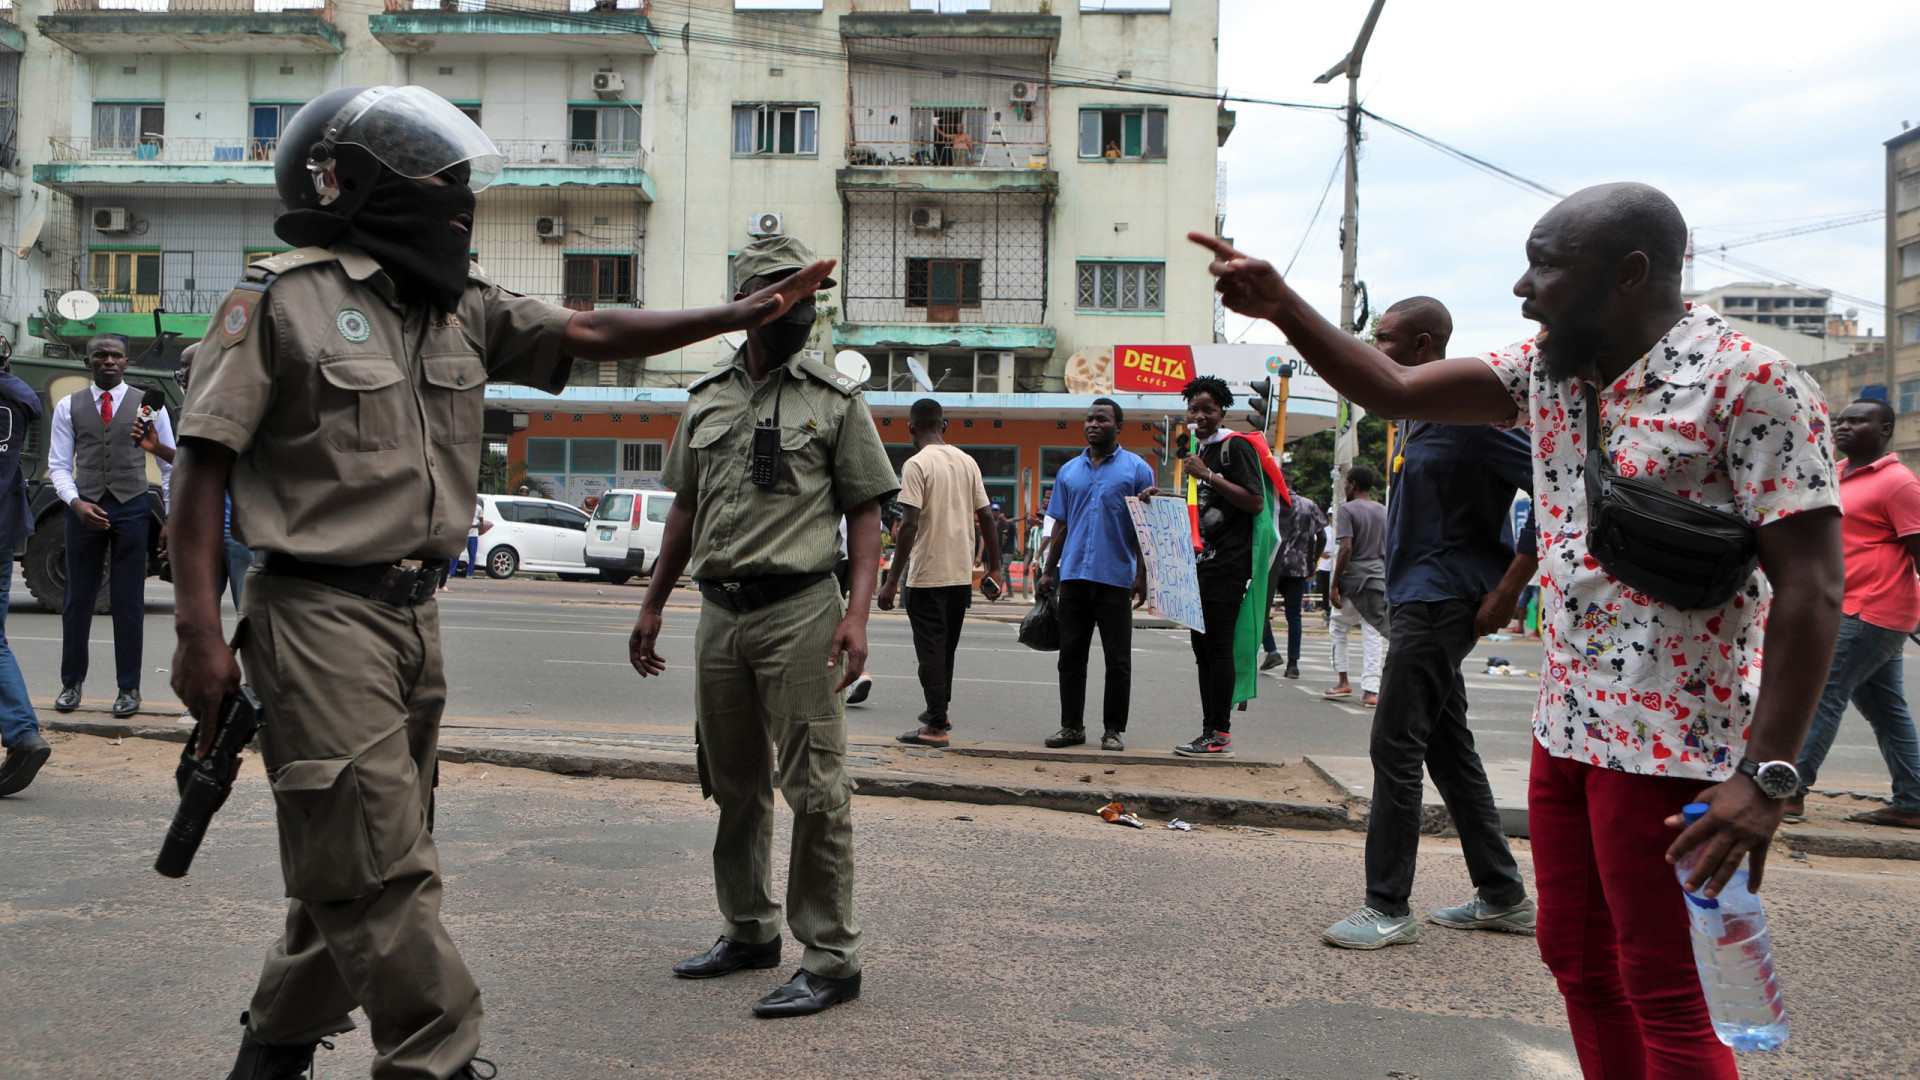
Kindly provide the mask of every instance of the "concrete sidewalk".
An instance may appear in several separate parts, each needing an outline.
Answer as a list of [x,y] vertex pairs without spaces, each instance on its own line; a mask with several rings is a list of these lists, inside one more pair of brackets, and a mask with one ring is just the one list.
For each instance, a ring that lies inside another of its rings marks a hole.
[[[944,750],[904,746],[891,740],[855,737],[849,739],[848,768],[862,795],[1091,812],[1114,800],[1148,817],[1203,823],[1364,832],[1369,818],[1373,769],[1365,757],[1314,756],[1291,760],[1202,760],[1178,757],[1166,751],[1131,749],[1118,755],[1084,747],[1055,750],[1026,745],[956,742]],[[448,717],[443,725],[439,755],[443,761],[486,763],[568,775],[697,783],[693,738],[683,729],[542,721],[542,731],[495,721]],[[1778,843],[1800,855],[1920,860],[1920,832],[1847,823],[1844,815],[1885,804],[1882,797],[1823,790],[1810,802],[1808,823],[1784,827]],[[113,720],[100,705],[46,723],[47,729],[108,737],[185,741],[190,723]],[[1488,774],[1507,836],[1528,837],[1526,776],[1518,765],[1496,764]],[[1423,833],[1454,836],[1446,809],[1429,779],[1423,798]]]
[[[708,857],[715,816],[690,785],[567,777],[484,764],[444,764],[436,836],[448,878],[443,916],[486,995],[482,1050],[506,1080],[607,1080],[612,1077],[921,1078],[1177,1078],[1181,1080],[1576,1080],[1559,997],[1529,938],[1424,927],[1420,944],[1365,955],[1325,948],[1316,933],[1358,903],[1359,837],[1348,834],[1202,826],[1190,833],[1120,828],[1084,814],[856,796],[857,914],[866,933],[864,996],[818,1017],[773,1023],[752,1020],[747,1005],[791,974],[797,949],[781,968],[697,983],[672,979],[667,966],[704,948],[716,931]],[[0,965],[0,1072],[11,1080],[198,1080],[224,1074],[238,1041],[237,1018],[283,916],[271,799],[257,764],[249,761],[187,879],[168,882],[148,869],[170,813],[173,744],[55,735],[55,756],[32,789],[0,802],[7,856],[0,864]],[[1786,865],[1766,886],[1795,1035],[1780,1052],[1740,1056],[1747,1080],[1912,1076],[1920,1062],[1912,1032],[1886,1015],[1920,980],[1920,962],[1898,917],[1920,898],[1920,866],[1833,862],[1814,871]],[[1458,902],[1468,888],[1456,844],[1423,841],[1416,906]],[[371,1054],[363,1023],[317,1063],[329,1080],[366,1076]]]

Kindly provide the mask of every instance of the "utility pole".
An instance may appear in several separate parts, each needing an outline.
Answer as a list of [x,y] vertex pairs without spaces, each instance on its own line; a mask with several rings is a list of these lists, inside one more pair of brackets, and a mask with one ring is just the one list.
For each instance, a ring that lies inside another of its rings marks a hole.
[[[1358,221],[1357,157],[1361,133],[1357,87],[1365,51],[1386,0],[1374,0],[1350,53],[1316,80],[1315,84],[1325,84],[1342,75],[1347,79],[1344,209],[1341,237],[1343,262],[1341,288],[1342,326],[1348,333],[1358,335],[1356,270]],[[1344,499],[1343,478],[1352,461],[1357,444],[1356,430],[1360,412],[1342,398],[1337,409],[1338,422],[1334,455],[1335,469],[1329,502],[1335,510]]]

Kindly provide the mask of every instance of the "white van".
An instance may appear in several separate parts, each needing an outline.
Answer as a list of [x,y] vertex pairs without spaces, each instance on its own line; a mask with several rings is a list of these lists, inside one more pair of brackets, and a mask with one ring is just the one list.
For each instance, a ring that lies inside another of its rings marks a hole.
[[607,580],[620,584],[634,576],[650,574],[664,538],[664,525],[675,497],[672,491],[656,490],[614,489],[602,494],[589,526],[585,544],[585,565],[598,569]]

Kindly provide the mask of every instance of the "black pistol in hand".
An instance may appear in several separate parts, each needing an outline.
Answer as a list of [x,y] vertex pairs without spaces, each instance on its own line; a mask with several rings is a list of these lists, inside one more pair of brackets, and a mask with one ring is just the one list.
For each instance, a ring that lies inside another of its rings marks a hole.
[[175,774],[182,800],[166,835],[154,867],[159,874],[175,879],[185,876],[213,817],[227,799],[239,767],[242,749],[251,741],[260,725],[259,701],[244,683],[221,701],[212,747],[206,757],[195,757],[202,721],[198,722],[188,740]]

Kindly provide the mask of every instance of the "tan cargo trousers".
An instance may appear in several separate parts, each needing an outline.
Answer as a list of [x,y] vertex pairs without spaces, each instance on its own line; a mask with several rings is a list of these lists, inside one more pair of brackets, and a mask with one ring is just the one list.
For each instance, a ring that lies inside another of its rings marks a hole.
[[362,1006],[370,1019],[374,1077],[444,1080],[470,1061],[478,1049],[482,1011],[479,992],[439,917],[442,890],[436,848],[427,826],[439,724],[446,695],[437,607],[432,601],[410,608],[385,604],[300,578],[254,573],[244,589],[242,656],[247,678],[263,705],[261,748],[275,798],[288,909],[284,935],[270,948],[250,1010],[254,1037],[269,1043],[303,1043],[352,1028],[349,1011]]
[[858,972],[861,934],[852,911],[851,783],[845,769],[847,737],[842,696],[834,689],[844,669],[826,667],[829,646],[844,610],[835,581],[830,577],[789,598],[742,615],[704,602],[695,638],[696,708],[703,776],[721,812],[713,852],[716,892],[725,936],[753,945],[777,938],[782,915],[771,889],[772,789],[769,781],[778,747],[779,787],[794,816],[786,897],[787,917],[795,938],[805,946],[801,966],[814,974],[840,979]]

